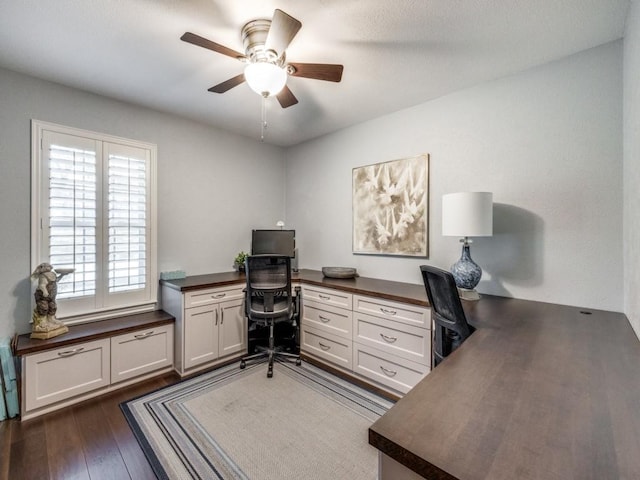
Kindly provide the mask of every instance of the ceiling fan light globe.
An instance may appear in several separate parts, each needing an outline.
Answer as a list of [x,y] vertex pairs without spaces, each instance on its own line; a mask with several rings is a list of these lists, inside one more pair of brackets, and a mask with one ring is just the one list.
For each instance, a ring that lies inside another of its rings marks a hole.
[[278,94],[285,86],[287,79],[287,74],[284,69],[272,63],[266,62],[249,63],[245,68],[244,75],[247,83],[252,90],[262,96],[272,96]]

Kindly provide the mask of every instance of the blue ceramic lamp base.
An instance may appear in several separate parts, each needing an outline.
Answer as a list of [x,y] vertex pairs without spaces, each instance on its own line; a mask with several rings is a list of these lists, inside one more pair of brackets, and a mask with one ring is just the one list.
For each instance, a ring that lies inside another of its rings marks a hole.
[[470,245],[471,241],[466,237],[460,241],[463,242],[461,258],[451,267],[451,272],[459,291],[460,297],[466,300],[478,300],[480,297],[475,289],[481,278],[482,274],[482,270],[472,259],[470,255]]

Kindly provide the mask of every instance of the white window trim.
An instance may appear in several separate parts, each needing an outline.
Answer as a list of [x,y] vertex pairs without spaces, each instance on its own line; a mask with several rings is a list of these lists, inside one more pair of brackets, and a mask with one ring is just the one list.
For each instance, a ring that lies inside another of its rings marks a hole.
[[154,310],[158,307],[157,237],[157,145],[67,126],[32,119],[31,141],[31,272],[44,261],[41,256],[43,244],[41,224],[42,186],[42,167],[44,163],[42,144],[43,131],[48,131],[75,136],[92,138],[99,141],[146,149],[150,151],[150,167],[149,178],[150,200],[149,210],[150,228],[149,232],[150,236],[148,259],[150,263],[149,273],[150,293],[148,299],[114,307],[104,306],[79,315],[65,315],[64,309],[59,309],[56,316],[68,325]]

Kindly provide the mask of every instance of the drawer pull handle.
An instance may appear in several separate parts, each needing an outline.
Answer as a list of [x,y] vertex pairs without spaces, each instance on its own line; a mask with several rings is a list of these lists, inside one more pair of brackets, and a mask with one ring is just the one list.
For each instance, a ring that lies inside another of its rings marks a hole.
[[324,323],[326,323],[330,321],[332,319],[325,317],[319,315],[319,319]]
[[330,300],[331,298],[331,297],[326,295],[320,294],[319,293],[319,298],[323,299],[324,300]]
[[72,356],[81,352],[84,350],[84,347],[80,347],[73,350],[70,350],[62,352],[58,352],[58,356],[63,357],[67,357]]
[[226,296],[226,293],[219,293],[211,295],[211,298],[217,299],[222,298]]
[[154,331],[150,331],[143,334],[140,334],[134,335],[134,338],[139,340],[144,339],[152,335],[153,335]]
[[215,326],[219,325],[218,324],[218,310],[216,310],[215,313]]
[[382,339],[389,343],[394,343],[396,340],[397,342],[397,337],[393,337],[387,336],[381,333],[380,332],[380,337],[381,335]]
[[332,347],[322,344],[324,343],[319,342],[319,345],[323,350],[327,351]]
[[384,314],[391,315],[396,315],[397,313],[397,311],[385,309],[385,308],[380,307],[380,309]]
[[380,366],[380,368],[387,376],[392,377],[396,375],[397,373],[397,371],[390,370],[385,368],[382,366]]
[[223,324],[224,318],[224,312],[223,308],[220,312],[221,319],[220,324],[221,325]]

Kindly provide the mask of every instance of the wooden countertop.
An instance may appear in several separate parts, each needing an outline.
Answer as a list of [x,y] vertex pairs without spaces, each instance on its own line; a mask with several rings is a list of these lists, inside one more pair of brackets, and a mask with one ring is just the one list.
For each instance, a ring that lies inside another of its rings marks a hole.
[[484,296],[477,302],[463,302],[468,319],[477,329],[470,338],[369,428],[369,443],[417,473],[432,480],[525,479],[640,479],[640,343],[624,314],[497,297]]
[[[301,283],[339,289],[345,291],[356,294],[375,296],[389,300],[424,306],[429,306],[424,286],[420,284],[414,284],[363,277],[358,277],[351,279],[335,279],[324,277],[321,271],[302,269],[292,275],[292,279]],[[190,276],[183,279],[169,280],[160,280],[161,284],[180,291],[187,291],[205,288],[213,288],[246,282],[244,273],[232,272],[222,272],[213,274]]]
[[54,338],[44,340],[40,339],[31,339],[29,334],[24,334],[17,337],[14,354],[19,356],[88,341],[95,340],[147,328],[173,323],[176,318],[161,310],[123,316],[116,318],[69,326],[69,332]]

